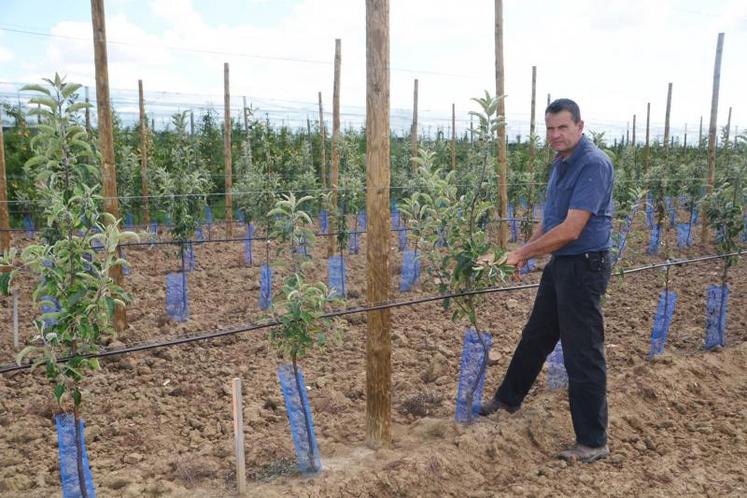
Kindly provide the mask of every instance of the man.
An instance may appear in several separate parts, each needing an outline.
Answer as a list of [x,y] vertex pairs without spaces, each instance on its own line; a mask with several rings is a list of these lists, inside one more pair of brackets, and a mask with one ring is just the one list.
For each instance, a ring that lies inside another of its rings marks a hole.
[[486,416],[502,409],[512,413],[518,409],[538,375],[547,356],[554,348],[559,339],[562,343],[565,366],[568,374],[570,407],[577,445],[559,454],[564,459],[591,462],[608,456],[607,434],[606,366],[601,298],[606,290],[611,270],[609,255],[612,207],[613,167],[608,157],[583,135],[584,123],[581,119],[578,105],[570,99],[557,99],[548,106],[545,113],[547,137],[552,148],[557,152],[548,184],[543,219],[528,242],[507,255],[507,263],[520,269],[531,258],[551,253],[552,257],[543,272],[533,309],[502,383],[492,400],[481,407],[480,414]]

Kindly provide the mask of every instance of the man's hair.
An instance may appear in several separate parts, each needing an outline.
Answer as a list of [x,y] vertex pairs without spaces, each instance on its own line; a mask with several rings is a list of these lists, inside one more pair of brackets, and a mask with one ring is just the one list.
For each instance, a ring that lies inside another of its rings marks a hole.
[[581,119],[579,105],[571,99],[562,98],[555,100],[548,105],[545,111],[545,114],[556,114],[567,110],[571,115],[573,122],[577,124]]

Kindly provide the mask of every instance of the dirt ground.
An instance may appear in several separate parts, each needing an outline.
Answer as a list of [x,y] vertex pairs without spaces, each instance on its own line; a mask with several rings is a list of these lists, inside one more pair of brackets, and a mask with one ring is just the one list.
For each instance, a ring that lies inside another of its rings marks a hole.
[[[127,355],[103,361],[103,369],[83,385],[87,449],[99,497],[187,496],[218,497],[234,495],[235,486],[230,383],[235,376],[243,382],[246,460],[250,496],[540,496],[573,495],[660,496],[747,496],[747,272],[743,261],[731,270],[726,349],[704,353],[706,287],[720,278],[720,262],[712,261],[671,268],[670,287],[679,293],[665,354],[651,362],[647,358],[651,329],[665,272],[655,269],[612,279],[605,304],[610,418],[610,458],[591,465],[566,465],[556,454],[574,441],[566,392],[548,390],[543,372],[520,411],[512,415],[500,413],[464,427],[453,422],[464,324],[453,323],[439,302],[393,309],[393,447],[373,451],[365,445],[365,314],[347,315],[341,322],[341,340],[302,360],[324,471],[309,479],[296,475],[294,450],[275,369],[285,361],[269,342],[266,329],[209,341]],[[164,245],[127,250],[133,266],[127,284],[135,299],[128,311],[130,329],[109,346],[117,347],[252,323],[264,316],[258,309],[260,247],[255,248],[255,266],[244,266],[241,242],[196,246],[197,269],[189,275],[190,319],[181,325],[170,322],[165,312],[165,277],[180,266],[173,250]],[[0,376],[0,497],[43,497],[61,495],[52,391],[41,372],[22,372]],[[535,290],[486,295],[481,311],[485,326],[493,335],[493,363],[488,369],[485,397],[498,386],[529,313]],[[365,240],[360,255],[348,257],[349,305],[362,304],[365,293]],[[645,256],[646,230],[637,226],[629,240],[622,266],[629,267],[661,261],[663,256]],[[10,299],[0,297],[0,364],[11,364],[15,353],[10,338]],[[30,276],[20,278],[21,341],[31,339]],[[400,300],[433,293],[422,286],[403,296],[397,291],[401,256],[393,242],[392,296]],[[316,277],[326,278],[321,241],[314,252]],[[693,248],[672,253],[678,257],[715,253],[715,248]],[[537,282],[539,271],[525,277],[526,282]],[[284,271],[277,269],[275,284]]]

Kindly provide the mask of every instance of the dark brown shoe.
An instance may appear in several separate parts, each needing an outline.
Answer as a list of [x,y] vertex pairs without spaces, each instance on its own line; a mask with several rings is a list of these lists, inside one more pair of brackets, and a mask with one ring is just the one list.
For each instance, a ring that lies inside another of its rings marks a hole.
[[493,397],[490,402],[480,405],[479,416],[488,416],[500,410],[504,410],[509,413],[513,413],[518,410],[518,407],[512,407],[498,400],[497,398]]
[[565,450],[559,454],[560,458],[569,462],[591,463],[607,457],[610,453],[608,445],[596,448],[593,448],[579,444],[577,444],[572,448]]

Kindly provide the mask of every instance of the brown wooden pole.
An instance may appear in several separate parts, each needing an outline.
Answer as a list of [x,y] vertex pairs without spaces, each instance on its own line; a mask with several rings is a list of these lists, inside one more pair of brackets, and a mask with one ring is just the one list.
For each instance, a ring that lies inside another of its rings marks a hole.
[[646,127],[645,137],[644,164],[644,171],[648,172],[650,160],[650,116],[651,104],[647,102]]
[[237,492],[240,497],[246,495],[246,476],[244,439],[243,404],[243,400],[241,383],[241,379],[237,377],[232,380],[232,412],[234,440],[234,448],[236,460],[236,478]]
[[146,226],[150,226],[149,205],[149,195],[147,171],[148,156],[147,155],[147,138],[146,119],[144,103],[144,99],[143,84],[142,80],[138,80],[139,102],[139,119],[140,131],[139,135],[140,141],[141,171],[141,186],[143,202],[143,221]]
[[[366,59],[367,89],[366,140],[367,187],[366,200],[368,216],[367,243],[367,297],[369,306],[389,301],[390,173],[390,131],[389,127],[390,87],[389,0],[366,0]],[[391,445],[391,317],[389,308],[367,312],[367,393],[366,397],[367,417],[367,444],[374,448]]]
[[636,145],[636,118],[637,118],[636,114],[633,115],[632,126],[632,145],[635,149]]
[[670,121],[671,109],[672,87],[671,81],[668,85],[667,98],[665,118],[665,123],[663,143],[665,157],[668,153],[670,138]]
[[[499,179],[498,206],[498,216],[501,220],[507,217],[507,162],[506,139],[504,86],[505,82],[503,43],[503,0],[495,0],[495,65],[496,97],[498,101],[497,112],[499,120],[497,132],[498,136],[497,143],[497,156],[496,171]],[[498,242],[499,247],[503,249],[507,248],[508,234],[508,223],[499,221]]]
[[244,130],[247,135],[248,133],[248,115],[247,117],[248,112],[246,100],[245,96],[242,97],[243,105],[243,118]]
[[[86,107],[85,112],[85,127],[86,131],[90,136],[91,130],[91,122],[90,111],[89,107]],[[85,102],[86,104],[90,103],[89,96],[89,88],[87,85],[85,88]]]
[[[340,156],[339,151],[340,129],[340,81],[341,59],[341,39],[335,39],[334,79],[333,94],[333,119],[332,142],[332,152],[330,178],[330,184],[332,191],[332,211],[329,215],[329,226],[336,227],[337,192],[339,180],[339,166]],[[336,251],[336,237],[332,236],[328,236],[328,256],[334,255]]]
[[[111,214],[118,221],[120,217],[117,193],[115,158],[114,152],[112,118],[108,74],[108,60],[106,42],[106,33],[105,14],[103,0],[91,0],[96,82],[96,89],[98,120],[99,145],[102,158],[101,169],[103,188],[103,203],[105,211]],[[117,305],[114,316],[114,327],[117,332],[121,333],[126,330],[127,324],[125,308]],[[118,265],[111,269],[110,275],[117,284],[122,285],[122,267]]]
[[536,107],[536,74],[537,76],[536,66],[532,66],[531,89],[530,122],[527,171],[529,180],[528,193],[529,210],[532,210],[533,200],[533,194],[534,186],[533,182],[534,176],[534,165],[536,154],[535,144],[536,138],[536,125],[535,121]]
[[728,112],[728,113],[725,136],[724,144],[721,144],[725,147],[727,146],[730,138],[731,121],[732,115],[732,108],[730,105]]
[[703,116],[700,116],[699,131],[698,148],[701,148],[703,143]]
[[9,219],[8,195],[4,147],[4,138],[2,122],[2,108],[0,108],[0,255],[9,250],[11,238]]
[[454,172],[456,169],[456,135],[455,112],[455,103],[452,103],[452,125],[451,148],[451,168]]
[[[706,189],[706,194],[712,194],[715,180],[716,152],[717,120],[720,81],[721,63],[724,39],[724,32],[718,34],[713,76],[713,81],[711,107],[709,130],[707,159],[708,169]],[[707,243],[709,236],[709,231],[707,214],[704,209],[701,215],[702,220],[701,241],[702,246]]]
[[322,95],[321,91],[318,92],[319,112],[319,122],[320,144],[320,171],[322,188],[326,191],[328,183],[327,182],[326,153],[326,133],[323,110]]
[[232,205],[232,144],[231,139],[232,133],[230,103],[229,63],[225,61],[224,66],[224,154],[225,176],[225,212],[226,238],[232,237],[233,210]]
[[417,173],[417,163],[415,159],[418,155],[418,91],[419,83],[417,77],[414,81],[413,102],[413,116],[411,128],[411,151],[410,149],[411,157],[411,168],[413,175]]

